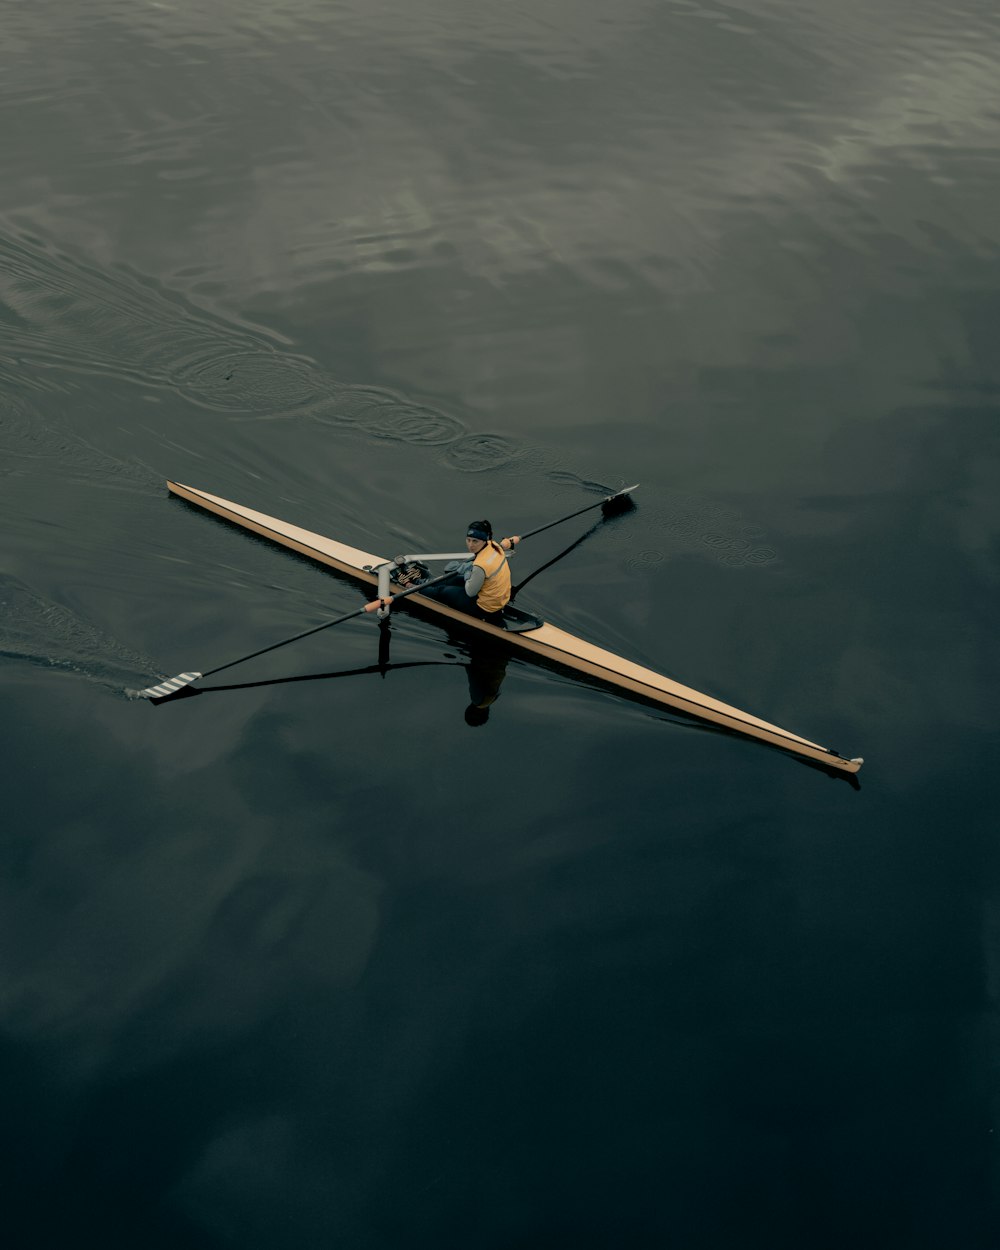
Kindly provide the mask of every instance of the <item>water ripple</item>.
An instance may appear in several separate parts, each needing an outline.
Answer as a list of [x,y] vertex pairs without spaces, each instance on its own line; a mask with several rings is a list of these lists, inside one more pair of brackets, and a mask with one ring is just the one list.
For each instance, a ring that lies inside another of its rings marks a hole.
[[468,434],[449,447],[442,458],[442,462],[447,466],[462,472],[475,473],[497,469],[511,462],[517,457],[519,449],[514,441],[501,435],[491,434]]
[[[67,373],[101,371],[131,382],[173,390],[199,406],[250,420],[297,419],[353,430],[374,443],[388,441],[436,450],[440,465],[458,473],[476,474],[487,471],[541,472],[550,483],[578,494],[608,495],[625,483],[597,480],[566,465],[563,451],[496,433],[472,431],[458,417],[380,387],[346,385],[325,375],[314,361],[280,348],[271,337],[222,320],[120,267],[106,269],[63,255],[34,235],[0,231],[0,258],[8,262],[0,274],[0,292],[13,315],[7,349],[20,364],[29,359],[37,369],[23,381],[38,389]],[[633,572],[647,572],[666,557],[650,540],[656,532],[671,535],[674,550],[700,551],[728,567],[761,566],[778,558],[757,527],[747,525],[737,511],[692,495],[677,495],[666,505],[644,509],[630,528],[630,542],[640,544],[638,553],[622,556]],[[3,470],[9,474],[28,473],[41,459],[58,466],[62,475],[149,488],[158,481],[151,471],[104,454],[80,438],[7,401],[0,410],[0,433],[6,453]]]
[[[126,381],[168,388],[180,385],[189,396],[200,397],[210,405],[219,394],[221,377],[208,365],[200,374],[194,362],[228,361],[230,373],[238,362],[243,372],[254,372],[247,360],[257,353],[276,357],[274,341],[202,311],[122,266],[101,267],[57,250],[38,237],[0,222],[0,304],[9,309],[5,353],[36,369],[116,376]],[[281,362],[275,371],[296,379],[290,395],[294,402],[302,391],[301,370]],[[35,372],[25,368],[20,383],[29,387],[36,384]],[[272,399],[282,397],[281,384],[271,387]]]
[[150,658],[136,652],[10,574],[0,573],[0,656],[44,667],[68,671],[119,690],[130,683],[143,685],[150,674],[157,675],[160,671]]
[[0,475],[11,478],[22,477],[37,478],[41,475],[66,481],[101,481],[103,486],[146,493],[161,486],[163,481],[143,465],[107,454],[76,433],[55,426],[33,407],[19,400],[8,390],[0,387]]
[[330,395],[321,372],[313,361],[274,350],[233,351],[225,345],[213,345],[209,350],[187,360],[175,362],[171,371],[174,383],[183,394],[199,405],[222,411],[285,413],[325,401]]
[[440,446],[456,439],[465,427],[458,419],[428,407],[404,402],[397,402],[372,415],[365,423],[365,429],[372,437],[428,446]]
[[[779,558],[774,547],[761,541],[765,531],[759,524],[746,521],[738,509],[703,496],[692,494],[679,494],[670,498],[666,504],[641,505],[642,520],[657,532],[669,535],[674,554],[704,554],[725,567],[738,568],[769,565]],[[633,572],[644,572],[666,554],[658,549],[643,550],[627,559],[626,564]]]

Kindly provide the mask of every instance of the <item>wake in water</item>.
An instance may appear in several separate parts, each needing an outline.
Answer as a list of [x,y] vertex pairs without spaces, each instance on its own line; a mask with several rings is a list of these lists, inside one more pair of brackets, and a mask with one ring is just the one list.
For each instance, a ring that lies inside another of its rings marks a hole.
[[[0,305],[8,311],[0,367],[21,385],[46,389],[54,373],[114,376],[147,387],[175,388],[210,407],[240,408],[255,399],[255,387],[246,385],[247,356],[277,355],[274,340],[196,309],[175,294],[123,267],[101,268],[59,251],[33,235],[0,221]],[[227,379],[239,397],[236,403],[218,403]],[[272,386],[261,398],[261,405],[277,401]]]
[[[608,494],[624,484],[624,478],[606,484],[570,470],[565,450],[469,429],[460,418],[385,388],[345,383],[331,377],[314,361],[290,351],[281,336],[207,312],[159,284],[121,266],[103,268],[59,251],[36,236],[0,220],[0,314],[7,323],[0,352],[0,379],[39,391],[66,390],[65,377],[75,374],[108,374],[131,384],[171,391],[188,401],[238,422],[286,420],[311,423],[372,442],[404,442],[450,471],[468,475],[490,471],[493,496],[519,492],[516,482],[536,472],[551,486]],[[778,557],[758,529],[734,510],[689,494],[666,495],[658,504],[649,493],[628,530],[609,540],[623,546],[623,565],[641,575],[676,554],[693,553],[731,567],[765,565]],[[159,488],[163,479],[144,465],[117,460],[63,429],[46,425],[36,414],[6,403],[0,390],[0,451],[9,474],[56,466],[61,474],[105,484]],[[624,448],[622,472],[638,475]]]
[[23,403],[0,390],[0,474],[8,478],[36,478],[42,474],[48,482],[53,479],[98,484],[102,487],[145,492],[163,487],[161,478],[151,470],[135,461],[126,461],[107,454],[76,434],[54,426],[33,407]]
[[120,694],[126,689],[147,684],[151,674],[160,674],[154,662],[37,592],[14,576],[0,573],[0,655],[6,659],[73,674],[102,685]]

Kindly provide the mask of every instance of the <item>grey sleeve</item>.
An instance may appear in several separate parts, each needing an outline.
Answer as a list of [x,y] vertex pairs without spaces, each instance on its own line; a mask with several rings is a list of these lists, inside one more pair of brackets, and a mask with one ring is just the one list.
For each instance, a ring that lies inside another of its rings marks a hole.
[[481,566],[474,564],[465,581],[465,592],[469,598],[476,598],[484,585],[485,579],[485,572]]

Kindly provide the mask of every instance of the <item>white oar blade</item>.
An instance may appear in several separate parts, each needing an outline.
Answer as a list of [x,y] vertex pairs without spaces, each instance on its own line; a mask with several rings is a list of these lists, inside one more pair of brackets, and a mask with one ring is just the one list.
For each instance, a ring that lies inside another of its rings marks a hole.
[[185,672],[161,683],[139,691],[139,696],[151,699],[163,698],[194,682],[203,675],[199,672]]
[[628,511],[636,506],[632,498],[632,493],[639,488],[639,482],[622,489],[604,500],[601,505],[602,514],[607,517]]

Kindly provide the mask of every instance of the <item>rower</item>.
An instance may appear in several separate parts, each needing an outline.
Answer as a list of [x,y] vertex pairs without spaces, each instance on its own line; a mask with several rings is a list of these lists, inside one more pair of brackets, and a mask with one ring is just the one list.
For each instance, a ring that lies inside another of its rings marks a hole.
[[[503,628],[502,613],[511,596],[511,581],[506,556],[520,541],[518,534],[495,541],[489,520],[478,520],[469,523],[465,541],[470,560],[452,560],[445,570],[455,574],[452,579],[437,586],[429,587],[421,593],[451,607]],[[380,597],[366,605],[367,610],[374,611],[387,606],[387,601]]]

